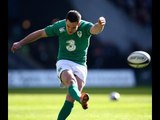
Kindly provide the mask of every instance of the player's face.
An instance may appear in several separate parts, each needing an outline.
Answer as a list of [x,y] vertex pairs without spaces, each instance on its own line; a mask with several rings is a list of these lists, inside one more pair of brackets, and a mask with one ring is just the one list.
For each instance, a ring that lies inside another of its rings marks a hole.
[[76,32],[79,26],[79,23],[77,22],[71,22],[68,20],[66,20],[66,29],[68,34],[70,35]]

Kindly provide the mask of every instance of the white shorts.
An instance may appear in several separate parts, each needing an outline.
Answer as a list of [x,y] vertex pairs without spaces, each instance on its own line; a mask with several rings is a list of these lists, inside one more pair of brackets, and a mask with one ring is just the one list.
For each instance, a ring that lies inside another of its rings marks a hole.
[[61,83],[60,76],[62,72],[62,71],[67,70],[71,70],[73,73],[74,74],[79,77],[83,82],[84,80],[84,83],[86,83],[87,73],[88,71],[86,66],[81,65],[69,60],[59,60],[58,62],[57,60],[56,67],[57,75]]

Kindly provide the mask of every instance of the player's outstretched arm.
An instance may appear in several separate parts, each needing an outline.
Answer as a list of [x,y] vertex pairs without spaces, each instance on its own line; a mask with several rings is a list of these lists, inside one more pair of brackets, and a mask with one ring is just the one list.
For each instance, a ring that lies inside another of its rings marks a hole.
[[91,34],[96,34],[94,35],[98,34],[103,31],[104,27],[106,23],[106,21],[104,17],[99,17],[98,22],[94,24],[93,28],[92,26],[90,30]]
[[39,39],[47,36],[44,29],[40,29],[40,30],[35,31],[31,33],[21,40],[17,42],[14,42],[11,48],[11,50],[13,53],[18,49],[22,47],[22,46],[35,41]]

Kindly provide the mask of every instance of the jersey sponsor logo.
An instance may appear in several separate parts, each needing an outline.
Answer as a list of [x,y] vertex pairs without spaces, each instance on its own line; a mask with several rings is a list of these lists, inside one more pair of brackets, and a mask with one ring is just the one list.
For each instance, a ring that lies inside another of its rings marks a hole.
[[77,31],[77,34],[80,39],[82,36],[82,31]]
[[68,51],[74,51],[76,49],[75,40],[70,40],[65,43],[67,43],[66,48]]
[[60,33],[64,32],[65,30],[65,28],[63,27],[61,28],[59,28]]

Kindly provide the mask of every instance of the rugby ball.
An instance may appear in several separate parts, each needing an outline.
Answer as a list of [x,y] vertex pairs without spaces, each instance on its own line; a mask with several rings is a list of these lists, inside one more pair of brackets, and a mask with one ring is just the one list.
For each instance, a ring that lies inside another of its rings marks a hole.
[[147,52],[143,51],[135,51],[133,52],[129,55],[127,59],[128,65],[134,68],[143,68],[149,65],[150,61],[151,61],[151,57],[150,56]]

